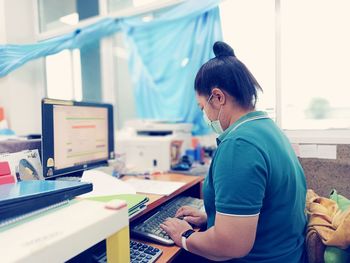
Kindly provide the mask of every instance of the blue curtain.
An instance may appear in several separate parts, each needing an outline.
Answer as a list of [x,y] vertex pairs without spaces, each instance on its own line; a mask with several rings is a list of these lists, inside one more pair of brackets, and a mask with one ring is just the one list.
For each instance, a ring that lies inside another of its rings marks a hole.
[[68,34],[33,44],[23,45],[0,45],[0,77],[4,77],[9,73],[31,60],[50,55],[55,54],[65,49],[75,49],[80,48],[104,37],[110,35],[119,31],[120,29],[118,21],[110,18],[106,18],[96,23]]
[[127,45],[130,49],[131,53],[129,61],[130,70],[134,85],[138,116],[142,118],[175,121],[182,121],[189,122],[194,124],[193,134],[204,134],[209,130],[203,120],[202,114],[197,105],[194,89],[194,78],[201,65],[213,56],[212,49],[214,42],[222,39],[219,11],[216,6],[218,1],[197,1],[188,1],[174,8],[154,15],[154,19],[149,22],[145,22],[140,18],[130,19],[122,22],[121,26],[126,35]]
[[130,70],[134,84],[138,115],[142,118],[190,122],[194,124],[193,134],[202,134],[207,132],[207,128],[202,119],[202,115],[196,103],[193,86],[195,75],[201,65],[213,56],[212,51],[212,46],[215,41],[222,39],[219,12],[217,6],[220,0],[188,0],[175,6],[156,13],[151,21],[145,22],[142,16],[117,20],[110,18],[104,19],[94,24],[71,33],[34,44],[26,45],[0,45],[0,77],[6,76],[10,72],[31,60],[57,53],[65,49],[76,49],[122,30],[125,34],[127,43],[130,50]]

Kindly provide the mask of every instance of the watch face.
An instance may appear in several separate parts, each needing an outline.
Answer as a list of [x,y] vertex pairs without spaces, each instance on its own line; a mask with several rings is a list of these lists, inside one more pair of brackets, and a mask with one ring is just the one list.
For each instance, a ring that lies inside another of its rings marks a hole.
[[184,236],[186,238],[188,238],[191,234],[195,232],[194,230],[190,229],[186,231],[181,235]]

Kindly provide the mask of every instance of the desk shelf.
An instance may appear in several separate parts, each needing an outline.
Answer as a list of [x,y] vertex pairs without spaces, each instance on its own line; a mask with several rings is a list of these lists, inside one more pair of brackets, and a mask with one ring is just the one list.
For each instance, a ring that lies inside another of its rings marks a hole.
[[[107,255],[115,262],[128,262],[129,258],[129,241],[128,212],[126,207],[118,211],[105,209],[103,203],[87,200],[81,200],[72,204],[52,210],[45,214],[26,221],[10,228],[0,232],[1,262],[63,262],[68,260],[101,241],[107,238]],[[110,250],[111,246],[115,249]]]

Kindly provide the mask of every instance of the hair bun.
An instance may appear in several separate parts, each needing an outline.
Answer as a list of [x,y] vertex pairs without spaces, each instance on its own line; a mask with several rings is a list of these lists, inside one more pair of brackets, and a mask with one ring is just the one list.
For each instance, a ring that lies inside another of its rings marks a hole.
[[229,45],[224,42],[218,41],[214,43],[213,50],[213,51],[216,57],[227,56],[235,56],[234,51]]

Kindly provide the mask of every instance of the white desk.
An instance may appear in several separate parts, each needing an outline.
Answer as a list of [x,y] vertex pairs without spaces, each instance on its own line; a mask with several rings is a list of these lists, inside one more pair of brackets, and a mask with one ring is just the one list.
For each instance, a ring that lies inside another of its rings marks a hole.
[[0,262],[63,262],[75,256],[101,241],[107,238],[107,252],[108,262],[129,262],[129,231],[128,212],[126,207],[117,211],[104,208],[104,203],[86,200],[83,200],[49,211],[43,215],[39,215],[32,219],[21,222],[8,229],[4,228],[0,230],[0,247],[1,253],[0,258]]

